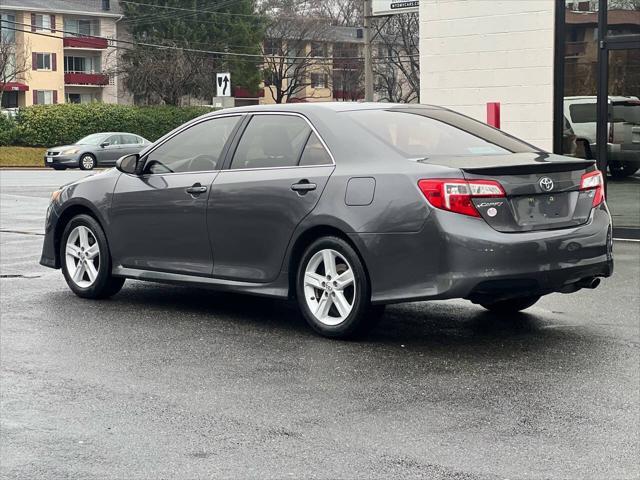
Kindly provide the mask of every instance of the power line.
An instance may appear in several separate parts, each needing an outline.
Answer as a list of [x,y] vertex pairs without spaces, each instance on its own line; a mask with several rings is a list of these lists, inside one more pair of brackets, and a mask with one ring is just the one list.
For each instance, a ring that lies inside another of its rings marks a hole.
[[[319,64],[323,61],[333,62],[337,60],[343,61],[348,60],[363,60],[363,56],[343,57],[338,57],[316,56],[312,57],[306,56],[271,55],[244,53],[225,51],[219,51],[182,47],[175,45],[165,45],[142,42],[136,42],[117,39],[110,39],[106,37],[96,36],[91,37],[105,40],[109,42],[121,43],[126,45],[139,46],[168,50],[179,50],[187,52],[207,54],[243,58],[241,57],[259,59],[261,64],[267,58],[289,60],[304,60],[313,61]],[[62,38],[58,36],[41,32],[36,32],[9,27],[4,27],[9,29],[25,33],[60,39]],[[31,27],[31,25],[24,23],[7,20],[1,20],[0,23],[9,23],[25,27]],[[64,33],[75,35],[77,33],[63,30],[57,29],[55,30]],[[377,60],[396,58],[391,57],[376,57]],[[401,57],[412,57],[417,56],[417,54],[408,54]],[[110,45],[114,48],[119,48],[115,45]]]

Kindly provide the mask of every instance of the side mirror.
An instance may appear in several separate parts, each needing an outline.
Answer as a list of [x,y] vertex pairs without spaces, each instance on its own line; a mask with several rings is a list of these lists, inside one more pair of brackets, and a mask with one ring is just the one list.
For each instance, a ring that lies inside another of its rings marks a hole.
[[110,143],[108,142],[102,142],[100,145],[101,148],[105,148],[105,147],[110,145]]
[[139,154],[129,154],[131,155],[126,155],[118,159],[116,163],[116,169],[124,173],[131,174],[136,174],[138,163],[140,158]]

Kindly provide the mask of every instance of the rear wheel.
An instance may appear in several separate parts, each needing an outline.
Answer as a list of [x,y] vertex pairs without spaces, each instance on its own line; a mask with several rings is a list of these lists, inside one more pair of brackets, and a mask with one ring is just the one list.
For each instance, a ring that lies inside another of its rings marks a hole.
[[484,308],[493,312],[503,314],[517,313],[530,307],[536,303],[540,298],[540,296],[532,296],[528,297],[523,297],[489,303],[480,303]]
[[609,162],[609,170],[612,177],[617,178],[624,178],[632,175],[636,173],[640,168],[640,167],[626,163],[613,161],[614,162]]
[[63,274],[68,285],[73,292],[80,297],[93,299],[106,298],[116,294],[123,286],[125,279],[111,276],[111,259],[105,234],[96,220],[90,216],[82,214],[75,217],[67,224],[63,233],[60,249],[60,255]]
[[370,287],[363,264],[354,249],[345,241],[336,237],[325,237],[318,240],[308,247],[303,255],[298,268],[296,287],[298,304],[307,322],[317,333],[330,338],[352,338],[362,334],[373,328],[384,311],[384,306],[372,307],[370,303]]

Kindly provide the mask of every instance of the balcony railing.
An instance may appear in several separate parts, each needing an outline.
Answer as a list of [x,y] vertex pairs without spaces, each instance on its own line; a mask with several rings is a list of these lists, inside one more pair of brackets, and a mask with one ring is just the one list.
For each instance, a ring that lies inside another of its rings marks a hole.
[[67,37],[64,37],[63,42],[64,48],[74,48],[97,49],[104,49],[108,48],[108,40],[105,38],[94,37],[88,36],[71,36]]
[[103,86],[108,84],[109,80],[108,75],[100,73],[80,72],[65,72],[64,76],[65,80],[65,84],[76,85],[88,85]]

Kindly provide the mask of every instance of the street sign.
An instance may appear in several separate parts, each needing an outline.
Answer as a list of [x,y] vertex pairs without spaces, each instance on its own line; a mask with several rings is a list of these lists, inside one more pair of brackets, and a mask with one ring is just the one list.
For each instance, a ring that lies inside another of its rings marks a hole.
[[372,0],[372,15],[377,16],[382,16],[399,14],[403,13],[418,12],[419,8],[419,0]]
[[219,97],[231,97],[231,88],[230,73],[217,73],[216,77],[217,95]]

